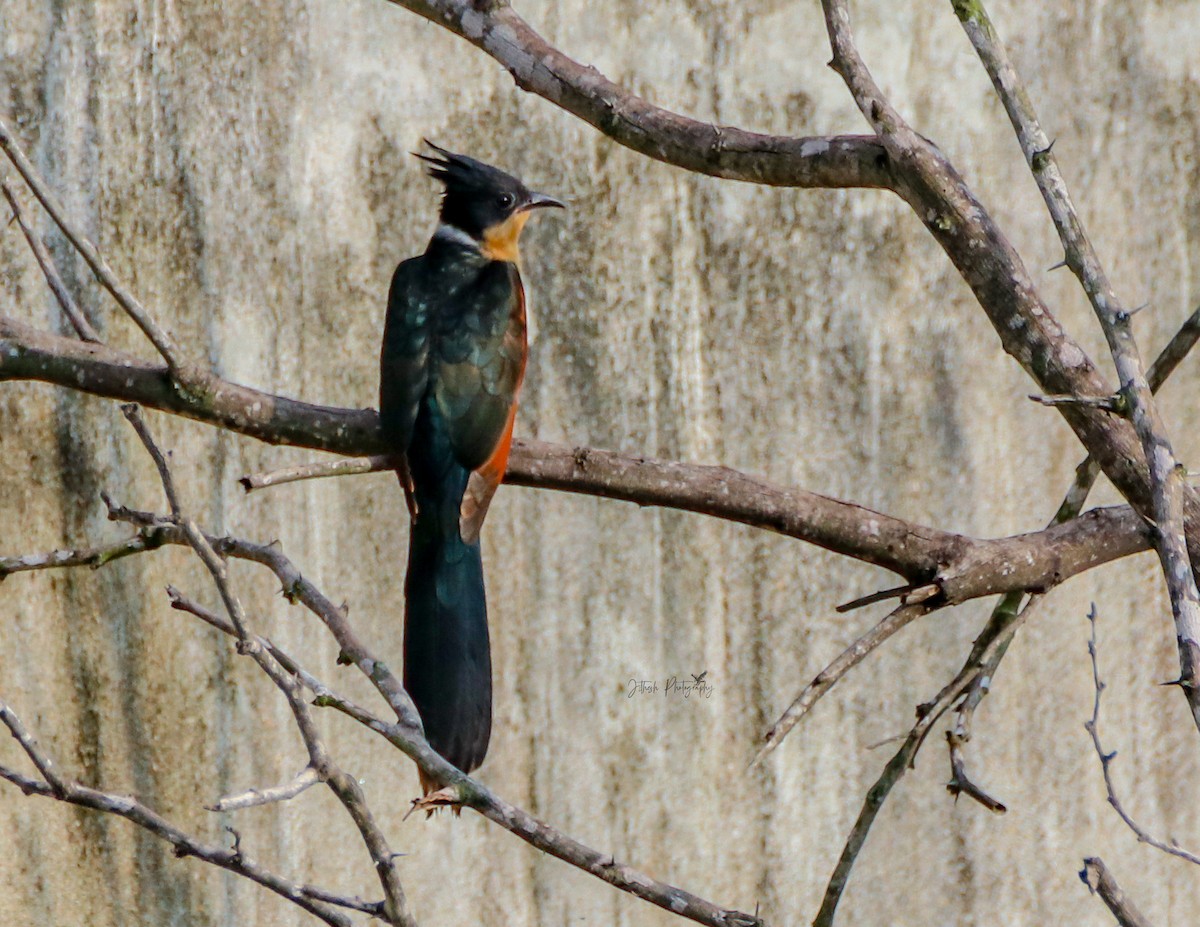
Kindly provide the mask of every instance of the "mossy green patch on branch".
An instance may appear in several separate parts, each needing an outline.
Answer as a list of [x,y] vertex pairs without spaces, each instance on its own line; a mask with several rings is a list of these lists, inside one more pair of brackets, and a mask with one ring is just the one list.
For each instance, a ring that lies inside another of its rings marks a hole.
[[986,18],[986,14],[979,0],[952,0],[952,5],[956,15],[961,21],[979,23],[983,22]]

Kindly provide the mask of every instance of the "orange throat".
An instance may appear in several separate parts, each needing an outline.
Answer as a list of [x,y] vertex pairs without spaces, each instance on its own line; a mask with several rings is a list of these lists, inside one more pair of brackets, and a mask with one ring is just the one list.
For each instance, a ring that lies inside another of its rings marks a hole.
[[490,260],[517,263],[519,258],[518,241],[523,228],[529,217],[529,211],[523,211],[514,214],[503,222],[485,230],[480,252]]

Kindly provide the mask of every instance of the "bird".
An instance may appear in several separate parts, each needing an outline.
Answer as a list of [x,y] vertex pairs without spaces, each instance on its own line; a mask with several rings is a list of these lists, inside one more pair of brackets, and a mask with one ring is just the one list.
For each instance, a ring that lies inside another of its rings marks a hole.
[[[479,767],[487,754],[492,724],[491,662],[480,530],[492,499],[504,475],[511,446],[517,403],[527,363],[527,294],[520,270],[519,237],[530,215],[542,208],[566,208],[559,199],[529,190],[520,179],[483,162],[424,141],[434,154],[413,153],[443,186],[438,224],[424,253],[399,263],[391,279],[380,359],[380,414],[384,442],[395,459],[411,521],[405,588],[403,683],[419,712],[428,744],[441,756],[466,774]],[[439,786],[422,771],[419,782],[426,797]]]

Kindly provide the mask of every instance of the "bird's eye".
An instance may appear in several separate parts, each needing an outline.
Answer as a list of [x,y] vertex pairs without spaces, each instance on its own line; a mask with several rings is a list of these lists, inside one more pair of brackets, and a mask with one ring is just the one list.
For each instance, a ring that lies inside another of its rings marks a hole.
[[501,208],[506,209],[512,206],[515,201],[514,196],[510,193],[502,193],[497,198],[497,203]]

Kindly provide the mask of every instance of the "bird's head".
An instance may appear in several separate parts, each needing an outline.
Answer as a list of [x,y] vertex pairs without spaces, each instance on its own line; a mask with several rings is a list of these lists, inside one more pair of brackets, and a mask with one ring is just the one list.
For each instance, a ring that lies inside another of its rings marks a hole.
[[444,184],[440,219],[454,237],[460,234],[475,244],[480,252],[491,260],[516,261],[519,236],[532,210],[545,207],[565,208],[564,204],[551,196],[531,191],[517,178],[499,169],[474,159],[450,152],[426,140],[426,144],[436,153],[432,156],[421,154],[415,155],[430,165],[429,174]]

